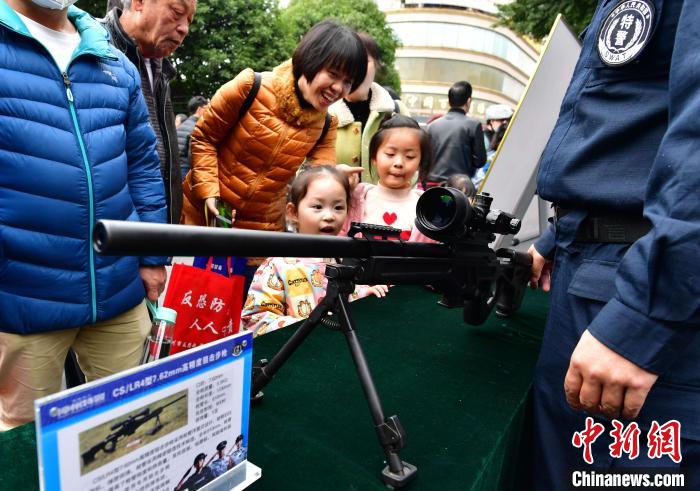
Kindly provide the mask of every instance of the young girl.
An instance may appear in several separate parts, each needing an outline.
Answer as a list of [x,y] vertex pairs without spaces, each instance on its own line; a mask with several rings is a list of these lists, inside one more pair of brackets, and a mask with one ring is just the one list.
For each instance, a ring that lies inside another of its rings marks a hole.
[[[255,337],[284,327],[307,317],[326,293],[325,265],[331,260],[322,258],[267,258],[255,273],[241,316],[241,327],[254,331]],[[350,188],[347,177],[333,166],[317,166],[301,172],[291,185],[286,213],[297,232],[308,234],[337,235],[346,220]],[[359,285],[351,296],[351,301],[372,294],[379,297],[385,296],[388,287],[382,285],[371,287]]]
[[422,192],[412,187],[415,175],[418,171],[419,181],[423,181],[430,167],[431,154],[428,134],[412,118],[398,114],[385,121],[370,142],[370,158],[378,177],[378,184],[360,183],[354,188],[352,195],[352,205],[345,223],[341,231],[341,235],[346,234],[352,221],[390,226],[402,230],[401,238],[405,240],[420,241],[429,241],[414,226],[416,204]]
[[329,112],[337,117],[338,121],[336,147],[337,163],[342,163],[363,168],[362,181],[376,183],[376,175],[370,174],[369,143],[383,120],[394,113],[398,113],[410,116],[408,109],[399,99],[395,100],[389,92],[375,81],[375,75],[381,72],[383,67],[381,62],[380,49],[373,37],[366,32],[358,33],[366,49],[368,57],[368,64],[366,77],[360,86],[353,92],[346,97],[336,102],[329,108]]

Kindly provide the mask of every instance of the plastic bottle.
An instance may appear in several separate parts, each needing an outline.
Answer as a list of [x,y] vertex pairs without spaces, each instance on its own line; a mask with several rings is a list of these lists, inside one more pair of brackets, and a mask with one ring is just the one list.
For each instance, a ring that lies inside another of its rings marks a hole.
[[144,354],[142,363],[148,363],[166,357],[170,354],[173,338],[174,330],[177,314],[175,310],[164,307],[155,308],[148,304],[152,314],[152,325],[150,334],[146,340]]

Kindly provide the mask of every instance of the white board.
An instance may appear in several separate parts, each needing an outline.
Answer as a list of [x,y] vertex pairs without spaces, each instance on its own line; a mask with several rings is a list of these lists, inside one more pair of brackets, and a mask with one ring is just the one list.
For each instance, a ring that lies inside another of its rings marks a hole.
[[[493,198],[492,208],[512,213],[523,221],[518,238],[521,242],[539,236],[546,226],[548,206],[535,196],[537,172],[541,155],[557,120],[561,104],[571,79],[581,48],[578,37],[564,21],[560,13],[555,21],[536,68],[523,94],[509,126],[479,191],[490,193]],[[511,246],[511,237],[498,237],[493,247]]]

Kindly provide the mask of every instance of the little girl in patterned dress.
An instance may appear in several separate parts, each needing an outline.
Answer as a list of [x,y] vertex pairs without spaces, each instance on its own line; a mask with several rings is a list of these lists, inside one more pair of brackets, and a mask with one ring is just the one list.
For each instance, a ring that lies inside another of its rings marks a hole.
[[429,170],[431,155],[429,137],[416,121],[409,117],[397,114],[384,122],[371,140],[369,151],[371,162],[378,175],[378,184],[357,183],[352,191],[350,211],[340,234],[346,234],[352,221],[390,226],[401,230],[401,238],[405,240],[426,242],[431,240],[424,236],[414,227],[416,204],[422,192],[413,186],[417,172],[419,181],[423,181]]
[[[241,327],[254,331],[254,336],[265,334],[307,318],[326,293],[325,265],[333,260],[325,258],[268,258],[263,262],[254,275],[241,316]],[[347,177],[332,166],[315,166],[301,172],[292,183],[286,210],[287,215],[297,232],[308,234],[337,235],[347,218],[350,187]],[[383,285],[371,286],[358,286],[350,297],[351,301],[371,294],[383,298],[389,289]]]

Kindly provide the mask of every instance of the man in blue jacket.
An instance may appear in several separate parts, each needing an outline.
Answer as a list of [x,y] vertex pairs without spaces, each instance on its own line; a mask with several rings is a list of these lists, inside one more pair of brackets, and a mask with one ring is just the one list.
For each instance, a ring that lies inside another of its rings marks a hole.
[[100,219],[165,222],[166,207],[154,135],[140,89],[138,72],[123,54],[109,45],[106,31],[89,15],[71,5],[72,0],[0,0],[0,203],[0,431],[33,420],[33,399],[59,391],[65,354],[72,346],[88,381],[137,365],[150,324],[143,296],[155,301],[164,285],[166,257],[104,257],[95,255],[90,242],[94,223]]
[[[541,158],[537,185],[540,196],[556,204],[555,234],[546,233],[531,249],[534,262],[531,283],[552,290],[550,313],[535,378],[535,489],[568,489],[576,471],[605,468],[664,467],[687,470],[686,489],[700,489],[700,196],[700,126],[697,119],[700,112],[700,34],[700,1],[656,0],[616,1],[602,0],[585,35],[583,48],[553,132]],[[637,442],[637,455],[632,445],[619,447],[620,441]]]

